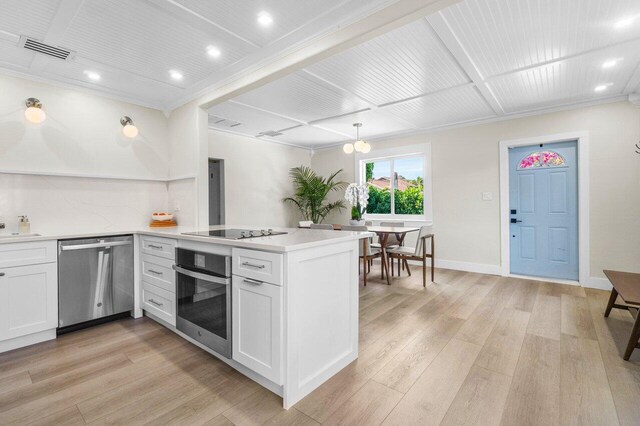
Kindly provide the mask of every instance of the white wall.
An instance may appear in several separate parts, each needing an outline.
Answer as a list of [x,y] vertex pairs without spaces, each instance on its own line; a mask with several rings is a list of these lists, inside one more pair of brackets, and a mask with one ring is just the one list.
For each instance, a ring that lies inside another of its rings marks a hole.
[[31,232],[45,234],[69,233],[89,233],[97,231],[130,231],[146,227],[150,223],[152,211],[167,210],[167,190],[165,182],[160,182],[102,179],[4,174],[0,174],[0,222],[6,223],[7,228],[4,232],[17,232],[19,215],[28,215],[31,223]]
[[[438,259],[467,264],[480,264],[496,270],[500,263],[499,168],[499,141],[574,131],[589,131],[590,140],[590,189],[591,277],[603,277],[602,268],[640,272],[640,165],[640,156],[634,153],[634,144],[640,140],[640,109],[626,102],[620,102],[517,119],[381,141],[372,142],[372,150],[426,142],[432,143],[434,228]],[[316,152],[312,160],[312,167],[322,175],[343,167],[345,171],[343,180],[354,181],[354,157],[345,154],[338,148]],[[330,217],[328,222],[345,223],[349,217],[346,211],[341,215]],[[493,192],[493,201],[482,201],[482,191]]]
[[[108,230],[133,230],[148,225],[152,211],[168,209],[167,184],[152,179],[166,179],[168,175],[168,143],[166,118],[162,112],[87,93],[19,78],[0,75],[0,197],[0,221],[7,224],[6,232],[17,231],[17,215],[28,215],[32,223],[32,231],[38,233],[90,232]],[[41,124],[28,123],[24,117],[25,99],[36,96],[42,103],[48,118]],[[124,138],[119,120],[122,115],[129,115],[141,131],[135,139]],[[101,179],[94,176],[118,177],[122,179]],[[55,176],[60,175],[85,175],[94,177]]]
[[197,227],[197,213],[196,178],[186,178],[172,181],[167,184],[168,194],[168,207],[170,212],[174,214],[174,217],[180,226],[193,228]]
[[[125,178],[156,178],[163,179],[168,176],[168,147],[167,122],[163,112],[83,92],[0,74],[0,166],[0,170],[117,176]],[[29,123],[24,116],[25,100],[30,97],[39,98],[48,117],[42,124]],[[141,132],[135,139],[125,138],[121,131],[120,117],[129,115]]]
[[311,166],[310,151],[302,149],[216,131],[209,130],[209,158],[225,159],[225,171],[226,223],[232,225],[279,226],[295,226],[300,217],[292,207],[283,203],[282,199],[292,194],[293,188],[288,174],[290,168],[302,165]]

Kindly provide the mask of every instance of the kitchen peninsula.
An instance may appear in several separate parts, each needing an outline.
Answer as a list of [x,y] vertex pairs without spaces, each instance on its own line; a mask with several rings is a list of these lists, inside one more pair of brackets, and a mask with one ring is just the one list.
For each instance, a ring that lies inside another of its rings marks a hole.
[[[57,263],[58,241],[82,238],[105,238],[118,235],[133,235],[134,299],[134,317],[148,316],[202,348],[282,397],[285,409],[290,407],[358,357],[358,241],[369,233],[281,228],[271,231],[283,234],[237,239],[205,236],[192,234],[247,229],[258,231],[255,227],[231,226],[215,226],[204,230],[175,229],[171,230],[145,230],[22,237],[5,237],[0,239],[0,271],[8,292],[21,282],[20,276],[30,274],[35,294],[18,302],[7,299],[12,306],[0,313],[0,352],[54,338],[58,322]],[[209,262],[209,255],[227,259],[229,274],[225,297],[230,300],[227,310],[229,317],[229,356],[224,355],[197,339],[180,327],[179,308],[181,270],[194,283],[192,287],[208,288],[202,274],[189,267],[177,266],[190,256],[192,264]],[[9,322],[9,316],[17,309],[35,318],[24,318],[23,327]],[[43,280],[33,280],[33,274],[39,274]]]

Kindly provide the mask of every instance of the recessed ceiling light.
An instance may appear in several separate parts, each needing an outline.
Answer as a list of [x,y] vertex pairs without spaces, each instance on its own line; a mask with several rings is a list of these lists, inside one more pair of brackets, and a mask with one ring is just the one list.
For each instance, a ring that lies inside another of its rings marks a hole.
[[635,16],[629,16],[624,18],[620,20],[615,24],[615,28],[617,29],[621,29],[625,28],[629,26],[636,20],[637,16],[638,15],[633,15]]
[[172,79],[177,80],[182,80],[183,78],[183,74],[180,72],[176,70],[170,70],[169,73]]
[[262,12],[258,13],[257,20],[259,24],[266,27],[271,25],[273,22],[273,18],[269,13],[265,11],[260,11]]
[[221,50],[214,46],[208,46],[207,49],[207,53],[210,57],[215,58],[217,58],[221,56]]
[[596,86],[594,90],[596,92],[601,92],[607,90],[611,85],[612,87],[612,83],[606,83],[608,84],[604,84]]
[[623,60],[625,58],[614,58],[616,59],[611,59],[606,61],[602,64],[602,68],[610,68],[616,66],[618,63],[619,62]]
[[84,73],[85,76],[91,80],[95,81],[99,81],[101,77],[98,73],[93,71],[85,70]]

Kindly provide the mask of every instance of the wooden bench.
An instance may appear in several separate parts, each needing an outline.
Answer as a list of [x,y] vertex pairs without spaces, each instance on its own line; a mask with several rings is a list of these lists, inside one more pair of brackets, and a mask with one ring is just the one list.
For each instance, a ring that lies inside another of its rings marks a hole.
[[[604,316],[608,317],[612,308],[627,310],[631,313],[635,320],[627,348],[624,355],[624,360],[629,360],[632,353],[635,348],[640,348],[640,316],[638,312],[640,308],[640,274],[615,271],[605,270],[605,274],[613,286],[610,298]],[[625,305],[617,304],[616,301],[618,296],[620,296]]]

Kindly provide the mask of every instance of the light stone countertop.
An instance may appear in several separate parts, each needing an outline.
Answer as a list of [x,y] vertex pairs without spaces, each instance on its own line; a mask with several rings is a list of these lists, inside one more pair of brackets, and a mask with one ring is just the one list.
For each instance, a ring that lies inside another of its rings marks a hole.
[[284,231],[288,234],[259,237],[238,240],[188,235],[183,235],[184,233],[224,229],[238,229],[259,230],[264,228],[254,226],[238,225],[220,225],[202,229],[182,227],[163,229],[148,228],[133,230],[129,229],[91,232],[80,232],[54,233],[35,236],[5,235],[0,234],[0,244],[84,238],[103,237],[118,235],[136,234],[179,239],[244,248],[275,252],[288,252],[366,238],[375,235],[369,232],[360,232],[304,229],[296,228],[273,228],[274,231]]

